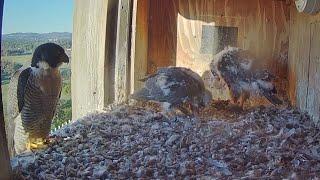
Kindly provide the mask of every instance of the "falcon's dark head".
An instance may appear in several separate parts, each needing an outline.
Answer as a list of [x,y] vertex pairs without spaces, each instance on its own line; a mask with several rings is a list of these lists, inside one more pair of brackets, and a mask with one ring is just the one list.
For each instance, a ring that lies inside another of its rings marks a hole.
[[41,64],[41,62],[44,62],[48,64],[51,68],[55,68],[59,67],[62,63],[69,63],[69,59],[64,50],[62,47],[54,43],[46,43],[41,45],[36,48],[33,54],[31,65],[32,67],[36,67],[39,68],[39,64]]

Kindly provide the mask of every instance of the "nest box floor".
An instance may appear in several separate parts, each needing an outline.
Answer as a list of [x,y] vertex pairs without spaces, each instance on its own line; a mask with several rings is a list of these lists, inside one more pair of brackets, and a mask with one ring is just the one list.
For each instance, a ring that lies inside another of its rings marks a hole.
[[308,116],[290,108],[261,107],[251,108],[245,111],[237,111],[224,101],[215,102],[208,108],[202,112],[202,116],[195,118],[180,116],[167,119],[160,113],[150,107],[129,106],[125,105],[103,112],[92,114],[55,132],[56,140],[47,149],[32,153],[20,155],[12,160],[14,171],[17,177],[29,179],[39,179],[92,178],[112,179],[141,178],[178,178],[183,177],[231,179],[238,178],[259,178],[276,179],[280,178],[301,179],[320,177],[320,132],[318,127],[310,120]]

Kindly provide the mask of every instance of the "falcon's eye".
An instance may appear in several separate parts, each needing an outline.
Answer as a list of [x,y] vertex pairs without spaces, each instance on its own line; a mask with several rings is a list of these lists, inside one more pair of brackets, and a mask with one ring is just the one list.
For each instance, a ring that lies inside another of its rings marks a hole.
[[60,51],[58,51],[57,56],[58,57],[62,57],[63,55],[64,54]]

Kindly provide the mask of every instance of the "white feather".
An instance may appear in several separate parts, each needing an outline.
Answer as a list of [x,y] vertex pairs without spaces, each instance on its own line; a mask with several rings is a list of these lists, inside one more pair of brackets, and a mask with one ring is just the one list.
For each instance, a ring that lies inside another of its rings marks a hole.
[[171,104],[167,102],[163,102],[162,104],[162,108],[166,111],[170,111]]
[[169,95],[171,91],[170,90],[170,86],[174,85],[175,84],[177,83],[173,82],[168,82],[167,78],[168,80],[168,77],[166,75],[162,74],[160,74],[157,78],[157,82],[156,82],[157,84],[161,89],[164,95],[167,96]]
[[37,63],[38,67],[41,69],[47,70],[47,69],[51,68],[49,64],[48,63],[44,61],[41,61]]
[[252,60],[249,60],[245,62],[240,62],[240,65],[242,69],[246,70],[250,70],[252,66]]

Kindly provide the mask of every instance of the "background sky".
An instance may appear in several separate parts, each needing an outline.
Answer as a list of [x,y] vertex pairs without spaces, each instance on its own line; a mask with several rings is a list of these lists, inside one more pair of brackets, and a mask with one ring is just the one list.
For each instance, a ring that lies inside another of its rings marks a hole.
[[4,0],[3,30],[3,34],[13,33],[18,32],[33,32],[37,33],[52,32],[72,32],[73,6],[73,0]]

